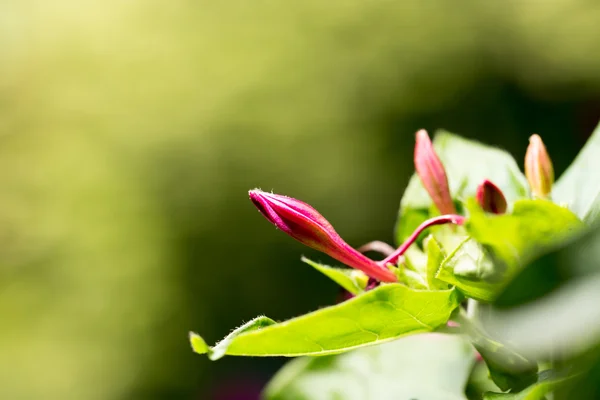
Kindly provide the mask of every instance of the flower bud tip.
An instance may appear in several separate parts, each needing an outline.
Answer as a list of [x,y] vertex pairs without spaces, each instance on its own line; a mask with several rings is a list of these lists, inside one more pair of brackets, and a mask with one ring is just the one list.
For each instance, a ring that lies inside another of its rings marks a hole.
[[310,247],[325,253],[347,265],[361,270],[368,275],[381,281],[390,282],[396,281],[394,274],[382,267],[347,244],[336,232],[332,226],[322,215],[309,205],[299,200],[290,197],[264,192],[258,189],[248,191],[251,200],[264,217],[278,228],[300,242]]
[[490,181],[486,179],[477,187],[476,194],[476,199],[477,201],[484,211],[496,214],[504,214],[507,209],[507,203],[503,193],[497,186]]
[[426,130],[422,129],[416,133],[416,142],[414,154],[414,162],[416,171],[424,187],[435,205],[442,214],[455,214],[456,210],[450,194],[448,182],[444,166],[435,151]]
[[525,173],[533,195],[537,197],[546,197],[550,194],[554,180],[554,172],[552,163],[545,146],[540,136],[535,134],[530,137],[525,159]]

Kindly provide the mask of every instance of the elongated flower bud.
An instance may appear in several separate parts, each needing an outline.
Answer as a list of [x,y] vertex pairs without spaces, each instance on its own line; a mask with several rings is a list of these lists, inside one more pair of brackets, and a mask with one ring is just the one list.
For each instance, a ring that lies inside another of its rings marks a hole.
[[548,154],[545,146],[539,135],[535,134],[530,137],[528,147],[525,158],[525,173],[533,195],[537,197],[545,197],[550,194],[554,180],[554,172],[552,162]]
[[419,130],[416,135],[416,144],[414,154],[414,162],[416,171],[422,182],[424,187],[430,196],[434,204],[442,214],[456,214],[456,212],[449,189],[447,176],[443,165],[437,154],[436,154],[431,141],[425,130]]
[[302,243],[310,247],[325,253],[348,266],[361,270],[371,277],[386,282],[394,282],[398,279],[390,270],[376,263],[348,245],[336,232],[329,222],[311,206],[301,201],[289,197],[265,192],[257,189],[249,191],[250,199],[263,215],[278,228]]
[[501,190],[490,181],[486,179],[477,187],[476,194],[476,199],[477,201],[484,211],[496,214],[505,214],[507,207],[507,202]]

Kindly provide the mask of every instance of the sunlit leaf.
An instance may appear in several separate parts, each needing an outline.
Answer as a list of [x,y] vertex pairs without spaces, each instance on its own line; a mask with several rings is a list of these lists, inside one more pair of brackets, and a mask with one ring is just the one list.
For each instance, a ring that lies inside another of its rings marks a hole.
[[515,202],[512,214],[496,215],[486,214],[472,202],[469,208],[470,214],[465,227],[473,239],[465,241],[448,256],[438,273],[437,278],[454,285],[470,297],[487,302],[494,300],[501,292],[532,258],[551,249],[562,241],[580,232],[584,225],[576,216],[567,209],[545,200],[520,200]]
[[195,334],[191,335],[192,346],[199,353],[207,353],[211,359],[217,359],[225,355],[256,356],[290,356],[335,354],[363,346],[386,342],[404,335],[432,331],[447,322],[452,312],[459,305],[460,297],[455,290],[424,291],[412,289],[400,284],[386,284],[340,304],[326,308],[277,324],[265,317],[260,317],[237,329],[211,349]]

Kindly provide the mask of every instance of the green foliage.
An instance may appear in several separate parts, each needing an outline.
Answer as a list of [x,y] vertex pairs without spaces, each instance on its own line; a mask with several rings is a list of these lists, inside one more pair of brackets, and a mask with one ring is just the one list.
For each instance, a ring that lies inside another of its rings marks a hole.
[[191,335],[193,349],[200,354],[207,353],[213,360],[225,355],[264,356],[292,356],[333,354],[368,345],[382,343],[409,334],[432,331],[447,322],[453,310],[458,306],[460,298],[456,290],[424,291],[412,289],[400,284],[386,284],[357,297],[334,306],[329,307],[277,324],[271,324],[271,320],[260,317],[241,327],[211,349],[195,334]]
[[419,334],[381,345],[361,349],[339,355],[311,358],[299,358],[287,364],[274,378],[265,390],[265,400],[291,400],[300,399],[323,400],[337,399],[352,400],[375,399],[381,400],[404,399],[448,400],[465,400],[464,387],[475,359],[473,349],[465,339],[455,335],[433,334]]

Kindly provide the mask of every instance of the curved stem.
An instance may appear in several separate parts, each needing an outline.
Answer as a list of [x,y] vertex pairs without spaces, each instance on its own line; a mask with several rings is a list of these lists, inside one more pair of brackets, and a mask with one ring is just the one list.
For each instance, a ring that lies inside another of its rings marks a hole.
[[393,247],[386,243],[381,241],[372,241],[363,245],[357,249],[359,252],[363,253],[371,251],[380,253],[384,255],[384,256],[388,256],[394,252],[395,250]]
[[378,262],[385,267],[388,263],[395,264],[400,256],[402,256],[406,251],[416,240],[421,233],[426,229],[432,226],[450,223],[458,225],[462,225],[466,218],[463,216],[453,214],[449,214],[432,218],[422,223],[401,246],[383,260]]

